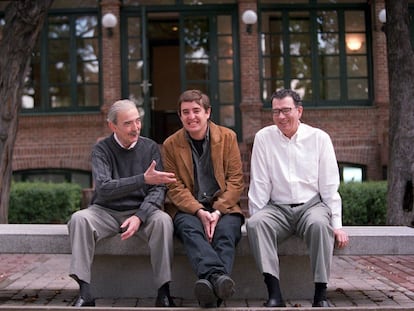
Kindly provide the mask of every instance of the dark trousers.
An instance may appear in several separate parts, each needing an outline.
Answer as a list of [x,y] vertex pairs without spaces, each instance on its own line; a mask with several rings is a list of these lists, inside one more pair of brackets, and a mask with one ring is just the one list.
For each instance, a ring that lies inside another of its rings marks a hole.
[[187,213],[177,213],[174,219],[174,229],[177,236],[182,242],[192,267],[199,279],[209,279],[212,274],[219,273],[230,274],[232,270],[235,254],[235,249],[241,237],[241,227],[243,220],[243,216],[236,214],[227,214],[221,216],[216,227],[212,242],[210,244],[206,237],[203,226],[198,217]]

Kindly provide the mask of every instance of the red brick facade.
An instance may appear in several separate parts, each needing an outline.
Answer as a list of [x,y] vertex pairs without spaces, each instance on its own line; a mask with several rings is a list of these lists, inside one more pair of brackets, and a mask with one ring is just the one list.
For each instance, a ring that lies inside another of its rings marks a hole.
[[[56,115],[20,116],[19,127],[13,158],[13,170],[42,169],[58,168],[69,169],[90,170],[90,150],[97,138],[108,134],[105,118],[107,107],[121,96],[121,77],[120,28],[119,21],[110,38],[104,28],[102,34],[103,105],[100,113]],[[388,77],[386,62],[386,47],[385,36],[381,29],[381,23],[377,20],[378,13],[384,6],[383,1],[375,1],[372,5],[373,24],[371,28],[373,43],[373,73],[374,105],[366,108],[305,108],[303,115],[303,122],[325,129],[331,136],[336,150],[338,161],[367,166],[367,180],[377,180],[383,178],[383,166],[387,166],[388,150],[388,108],[389,104]],[[241,99],[240,107],[242,114],[242,141],[240,145],[242,151],[247,183],[249,168],[249,152],[255,133],[264,126],[272,123],[270,113],[263,110],[260,98],[259,61],[257,24],[253,26],[252,34],[245,33],[245,26],[240,20],[239,47],[240,45]],[[111,12],[119,19],[120,13],[120,2],[116,0],[102,0],[101,5],[102,13]],[[239,17],[247,9],[257,10],[256,0],[239,0]]]

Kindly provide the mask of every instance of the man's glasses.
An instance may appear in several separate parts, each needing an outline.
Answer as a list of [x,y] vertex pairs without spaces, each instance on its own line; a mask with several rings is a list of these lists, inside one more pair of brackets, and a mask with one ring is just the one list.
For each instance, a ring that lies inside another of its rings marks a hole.
[[283,113],[283,115],[289,115],[292,110],[292,108],[290,107],[288,108],[276,109],[272,109],[272,114],[278,116],[281,114],[279,113]]

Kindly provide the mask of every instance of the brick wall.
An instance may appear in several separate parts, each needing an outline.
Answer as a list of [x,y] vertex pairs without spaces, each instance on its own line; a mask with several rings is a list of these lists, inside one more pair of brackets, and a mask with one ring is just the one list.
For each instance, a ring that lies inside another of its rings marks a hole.
[[12,166],[13,170],[62,168],[66,169],[91,170],[90,157],[91,148],[98,138],[108,133],[105,119],[101,113],[95,114],[71,115],[35,116],[20,116],[19,123],[19,127],[14,150]]
[[[67,115],[20,116],[19,128],[13,158],[13,170],[51,168],[90,170],[90,151],[97,138],[107,135],[108,133],[105,117],[108,106],[121,97],[121,70],[119,20],[120,0],[103,0],[101,3],[103,16],[106,12],[112,12],[117,16],[118,22],[111,37],[107,36],[106,29],[103,29],[102,56],[103,68],[103,107],[101,113],[91,114]],[[388,111],[389,103],[388,80],[388,70],[386,64],[386,40],[380,24],[376,17],[384,5],[383,1],[376,1],[372,6],[374,18],[372,28],[373,41],[374,95],[375,102],[374,107],[338,109],[321,109],[305,108],[303,115],[303,122],[323,129],[329,133],[333,141],[338,160],[368,166],[367,176],[369,180],[382,179],[382,166],[387,164],[388,154]],[[242,207],[247,211],[246,200],[250,166],[250,152],[255,133],[264,126],[272,123],[270,112],[262,109],[260,94],[257,24],[253,26],[252,34],[245,33],[245,26],[240,20],[240,63],[241,97],[240,108],[242,116],[242,141],[240,145],[244,165],[246,188],[242,198]],[[247,9],[257,10],[256,0],[239,0],[239,17]]]

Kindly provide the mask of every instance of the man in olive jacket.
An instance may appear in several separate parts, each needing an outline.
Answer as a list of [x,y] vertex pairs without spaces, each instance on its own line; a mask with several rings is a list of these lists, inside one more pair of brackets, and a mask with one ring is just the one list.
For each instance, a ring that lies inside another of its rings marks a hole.
[[194,293],[201,307],[216,307],[233,295],[235,283],[230,277],[233,266],[236,246],[241,237],[241,229],[244,219],[239,203],[240,196],[244,187],[243,175],[241,158],[236,135],[232,130],[215,124],[209,120],[211,112],[209,97],[197,90],[189,90],[180,95],[178,102],[178,111],[183,127],[164,141],[163,148],[163,158],[165,170],[175,174],[176,182],[168,184],[168,197],[172,204],[167,204],[166,210],[173,218],[175,233],[182,242],[193,269],[198,278],[195,284]]

